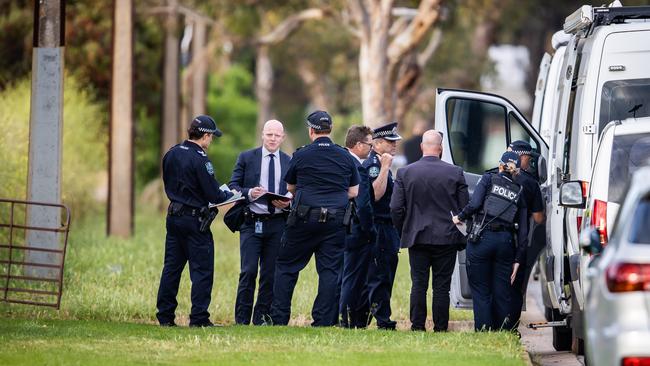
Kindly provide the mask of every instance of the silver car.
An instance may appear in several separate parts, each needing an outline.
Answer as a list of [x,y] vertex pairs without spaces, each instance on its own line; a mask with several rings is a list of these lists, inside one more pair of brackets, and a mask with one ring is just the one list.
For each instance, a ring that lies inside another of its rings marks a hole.
[[586,274],[590,283],[586,297],[584,315],[584,322],[586,331],[585,346],[588,365],[650,365],[650,166],[638,170],[633,176],[625,199],[620,209],[608,245],[603,249],[598,228],[588,228],[581,233],[581,247],[593,256]]

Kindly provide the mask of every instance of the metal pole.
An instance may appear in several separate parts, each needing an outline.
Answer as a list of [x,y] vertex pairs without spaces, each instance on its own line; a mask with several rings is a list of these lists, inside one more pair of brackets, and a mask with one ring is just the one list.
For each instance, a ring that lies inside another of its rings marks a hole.
[[[63,76],[64,54],[65,0],[41,0],[34,3],[34,26],[30,120],[28,177],[27,200],[60,204],[61,198],[62,127],[63,123]],[[48,207],[37,207],[27,210],[28,226],[58,227],[61,219],[58,210]],[[26,230],[27,246],[51,248],[59,248],[59,234]],[[30,251],[25,254],[30,262],[53,264],[59,262],[55,254]],[[56,277],[57,273],[41,268],[30,267],[25,270],[33,275]]]
[[112,61],[110,124],[109,198],[107,235],[125,237],[132,236],[133,224],[134,192],[133,187],[134,178],[133,166],[133,4],[132,0],[114,0],[113,44]]

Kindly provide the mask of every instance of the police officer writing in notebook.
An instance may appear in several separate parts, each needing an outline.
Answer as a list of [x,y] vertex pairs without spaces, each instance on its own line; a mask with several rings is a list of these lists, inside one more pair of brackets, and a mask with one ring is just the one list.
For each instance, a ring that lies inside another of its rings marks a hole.
[[525,263],[528,225],[526,205],[522,195],[523,187],[514,182],[514,177],[519,174],[520,162],[519,157],[516,153],[509,151],[503,154],[499,163],[498,173],[487,173],[483,175],[476,187],[469,203],[458,215],[451,219],[457,224],[473,216],[473,225],[469,228],[467,250],[467,269],[473,302],[475,330],[479,331],[509,329],[511,306],[511,286],[522,263]]
[[[262,133],[262,146],[240,153],[229,183],[231,189],[241,191],[246,199],[249,211],[240,230],[240,273],[235,308],[235,323],[247,325],[252,321],[254,325],[262,325],[269,316],[273,293],[273,283],[276,259],[288,212],[283,210],[289,206],[289,201],[271,200],[261,197],[267,192],[287,195],[287,187],[283,177],[288,168],[290,157],[279,149],[285,137],[283,124],[275,119],[265,122]],[[259,265],[259,287],[257,299],[253,310],[253,303]]]
[[312,326],[332,326],[338,323],[338,292],[339,278],[342,265],[345,234],[344,217],[349,199],[356,197],[358,193],[359,176],[352,157],[345,149],[333,143],[329,136],[332,129],[332,119],[326,111],[315,111],[306,118],[312,143],[299,149],[294,153],[285,177],[289,190],[294,196],[291,213],[288,218],[284,237],[276,263],[274,286],[274,297],[271,310],[272,324],[277,325],[287,325],[290,318],[292,295],[300,272],[314,255],[319,279],[317,296],[312,307]]
[[396,322],[390,319],[391,313],[390,300],[397,266],[400,241],[398,232],[392,222],[390,211],[390,201],[393,189],[393,179],[391,169],[393,156],[396,152],[397,141],[401,140],[401,136],[397,132],[397,122],[377,128],[373,132],[373,149],[363,165],[367,170],[370,181],[370,194],[372,202],[375,228],[377,232],[377,237],[372,250],[372,258],[368,275],[368,280],[370,311],[376,320],[379,329],[395,330]]
[[220,185],[215,178],[213,166],[206,153],[214,137],[223,135],[217,127],[215,121],[209,116],[202,115],[193,119],[188,130],[189,139],[171,148],[164,156],[162,164],[164,188],[170,203],[166,223],[167,232],[165,246],[164,266],[161,277],[157,300],[157,318],[161,326],[175,326],[175,310],[177,306],[176,298],[182,271],[188,261],[190,276],[192,282],[191,295],[192,305],[189,326],[194,327],[214,326],[209,319],[208,309],[211,299],[214,264],[214,243],[209,227],[211,219],[206,216],[208,203],[220,203],[230,198],[234,193],[219,190]]

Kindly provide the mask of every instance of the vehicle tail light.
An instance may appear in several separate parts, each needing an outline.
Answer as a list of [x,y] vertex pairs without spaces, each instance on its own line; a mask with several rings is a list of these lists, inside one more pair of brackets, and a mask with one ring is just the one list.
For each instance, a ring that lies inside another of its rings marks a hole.
[[650,357],[624,357],[622,360],[621,365],[624,366],[650,366]]
[[642,264],[638,263],[617,263],[609,266],[606,270],[606,279],[608,290],[615,293],[620,292],[646,291],[650,291],[650,263],[646,263]]
[[577,217],[577,231],[579,235],[581,231],[581,229],[583,217],[579,215]]
[[[589,183],[585,181],[581,181],[582,194],[583,200],[586,201],[586,199],[588,192],[588,187]],[[577,222],[577,231],[579,235],[581,231],[581,229],[583,216],[579,215],[578,214],[576,224]]]
[[591,217],[591,222],[592,226],[598,229],[600,237],[600,241],[603,246],[606,246],[608,240],[607,225],[607,202],[596,199],[594,200],[593,211]]

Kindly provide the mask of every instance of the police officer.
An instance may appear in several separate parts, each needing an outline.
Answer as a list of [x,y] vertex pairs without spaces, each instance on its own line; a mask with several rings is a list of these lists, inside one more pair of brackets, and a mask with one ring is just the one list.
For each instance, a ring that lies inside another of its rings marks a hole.
[[[521,168],[520,173],[515,178],[515,182],[523,186],[522,194],[527,206],[529,222],[529,232],[532,233],[535,224],[541,224],[544,220],[544,204],[539,183],[535,176],[530,172],[531,166],[530,161],[534,153],[531,145],[527,142],[518,139],[510,144],[508,150],[519,154]],[[534,248],[528,247],[526,253],[526,258],[522,264],[522,268],[518,272],[512,287],[512,311],[510,319],[511,325],[515,331],[519,323],[527,286],[527,280],[535,263],[536,256],[542,248],[539,245]],[[529,237],[529,245],[538,244],[544,244],[543,240],[533,240]]]
[[398,232],[392,222],[390,212],[390,201],[393,189],[393,178],[390,170],[397,143],[402,138],[397,132],[397,123],[393,122],[373,130],[373,148],[363,166],[367,170],[370,183],[369,190],[373,208],[374,222],[377,235],[372,251],[372,258],[368,274],[368,280],[370,311],[376,320],[379,329],[395,330],[396,322],[390,319],[391,313],[390,300],[397,266],[400,241]]
[[372,129],[366,126],[350,126],[347,132],[345,144],[347,149],[354,161],[360,176],[359,193],[355,199],[356,209],[356,215],[349,232],[345,239],[345,247],[343,264],[340,305],[341,322],[340,326],[348,328],[367,328],[369,317],[369,307],[367,281],[371,247],[374,243],[376,232],[373,224],[372,205],[369,192],[369,182],[366,169],[362,165],[363,160],[367,158],[372,146]]
[[290,318],[292,295],[300,272],[308,263],[311,257],[315,254],[316,268],[319,277],[318,292],[312,310],[313,326],[334,326],[338,319],[338,292],[339,278],[342,265],[345,234],[343,220],[349,199],[356,197],[358,193],[359,176],[352,157],[345,149],[333,143],[329,136],[332,129],[332,119],[326,111],[315,111],[306,118],[312,143],[299,149],[294,153],[285,176],[288,190],[294,195],[291,213],[288,218],[284,237],[276,262],[271,318],[273,325],[287,325]]
[[174,146],[164,155],[162,164],[164,188],[170,202],[166,223],[167,233],[166,237],[164,265],[161,277],[157,300],[157,318],[161,326],[175,326],[175,310],[177,306],[176,298],[182,271],[188,261],[192,284],[191,293],[192,305],[189,326],[194,327],[214,326],[209,319],[209,307],[213,282],[214,256],[214,243],[209,227],[202,233],[200,220],[206,220],[205,214],[209,203],[220,203],[230,198],[234,193],[219,190],[220,185],[215,178],[213,166],[206,152],[214,136],[220,137],[223,133],[218,129],[214,120],[210,116],[202,115],[193,119],[188,130],[189,139],[180,144]]
[[504,152],[499,163],[498,173],[485,173],[476,186],[469,204],[452,220],[457,224],[474,215],[473,223],[468,237],[467,254],[467,268],[473,303],[475,330],[480,331],[488,330],[509,329],[509,317],[511,310],[511,286],[521,263],[524,263],[528,229],[526,205],[522,195],[523,188],[513,180],[519,172],[520,164],[519,156],[513,152]]

